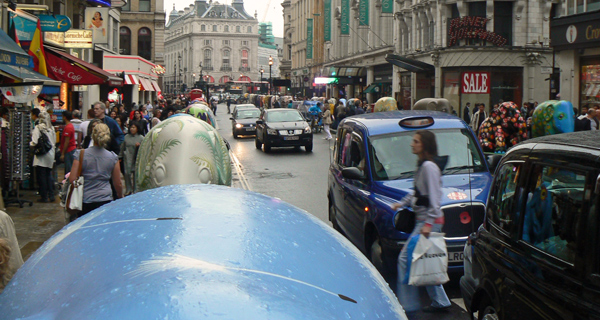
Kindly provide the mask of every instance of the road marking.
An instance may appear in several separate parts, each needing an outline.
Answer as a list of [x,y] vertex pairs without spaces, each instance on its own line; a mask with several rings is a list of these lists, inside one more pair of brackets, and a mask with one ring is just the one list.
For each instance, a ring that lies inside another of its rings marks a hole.
[[232,164],[239,178],[239,180],[241,184],[242,189],[246,190],[251,191],[251,188],[243,172],[242,167],[242,166],[239,160],[231,150],[230,152],[230,156],[232,160]]

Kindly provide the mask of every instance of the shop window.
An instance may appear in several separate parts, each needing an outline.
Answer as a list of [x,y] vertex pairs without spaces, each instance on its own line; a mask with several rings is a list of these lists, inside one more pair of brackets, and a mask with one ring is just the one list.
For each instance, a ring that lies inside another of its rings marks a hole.
[[138,55],[148,60],[152,60],[152,50],[151,46],[152,40],[151,33],[150,29],[146,28],[140,28],[138,34]]
[[512,45],[512,31],[513,27],[512,23],[513,19],[512,15],[513,9],[513,2],[501,1],[494,1],[494,32],[499,35],[507,39],[506,45]]
[[594,184],[586,184],[586,177],[584,173],[576,172],[566,169],[541,165],[535,165],[532,171],[527,194],[523,220],[522,240],[536,248],[573,265],[580,244],[584,242],[577,238],[585,235],[584,229],[586,224],[587,215],[585,212],[588,208],[590,201],[584,201],[584,195],[593,194],[588,188]]
[[150,12],[151,10],[151,0],[139,0],[139,11],[142,12]]
[[581,89],[580,104],[582,106],[587,106],[600,105],[600,59],[582,59],[581,64],[581,72],[580,91]]

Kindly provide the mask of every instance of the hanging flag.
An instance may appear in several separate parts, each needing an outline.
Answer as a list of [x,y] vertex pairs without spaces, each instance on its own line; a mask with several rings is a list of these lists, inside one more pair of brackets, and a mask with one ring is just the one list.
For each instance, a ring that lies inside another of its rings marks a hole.
[[17,45],[21,46],[15,25],[15,23],[13,19],[11,18],[10,26],[9,29],[9,33],[8,33],[11,39],[13,39]]
[[30,45],[28,54],[33,58],[34,64],[34,70],[43,75],[48,76],[45,58],[45,54],[43,46],[40,21],[38,19],[37,27]]

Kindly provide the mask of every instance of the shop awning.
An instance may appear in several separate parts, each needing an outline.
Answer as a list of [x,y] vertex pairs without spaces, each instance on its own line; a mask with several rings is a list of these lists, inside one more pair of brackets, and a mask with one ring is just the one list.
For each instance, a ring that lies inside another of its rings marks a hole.
[[126,74],[124,78],[126,86],[127,85],[138,85],[140,84],[139,79],[135,76],[137,75]]
[[141,86],[143,91],[155,91],[149,79],[139,78]]
[[43,82],[42,94],[57,94],[60,92],[60,88],[61,82],[52,79],[40,74],[33,70],[29,68],[18,66],[3,64],[0,63],[0,74],[19,82]]
[[81,85],[91,85],[108,83],[109,86],[123,86],[123,79],[113,75],[106,71],[94,65],[64,52],[46,46],[45,49],[49,75],[56,79],[70,84]]
[[420,61],[406,57],[392,54],[387,54],[385,58],[388,62],[411,72],[419,73],[422,72],[434,72],[435,68],[433,65]]
[[376,88],[378,88],[378,85],[374,84],[369,85],[367,88],[366,87],[363,91],[363,93],[376,93]]
[[161,92],[162,91],[159,86],[157,82],[153,80],[151,80],[152,87],[154,88],[154,91],[159,92]]
[[4,30],[0,29],[0,60],[2,64],[6,64],[16,66],[26,67],[30,67],[30,56],[12,39],[10,37]]

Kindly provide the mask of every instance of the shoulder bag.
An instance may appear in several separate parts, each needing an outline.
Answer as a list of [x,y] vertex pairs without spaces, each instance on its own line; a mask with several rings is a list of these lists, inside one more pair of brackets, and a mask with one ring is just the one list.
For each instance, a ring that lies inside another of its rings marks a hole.
[[65,208],[67,213],[67,220],[70,221],[69,218],[72,216],[78,216],[82,209],[83,202],[83,198],[84,178],[82,174],[82,165],[84,157],[84,153],[85,149],[81,149],[79,160],[78,174],[78,178],[70,185],[68,190]]

